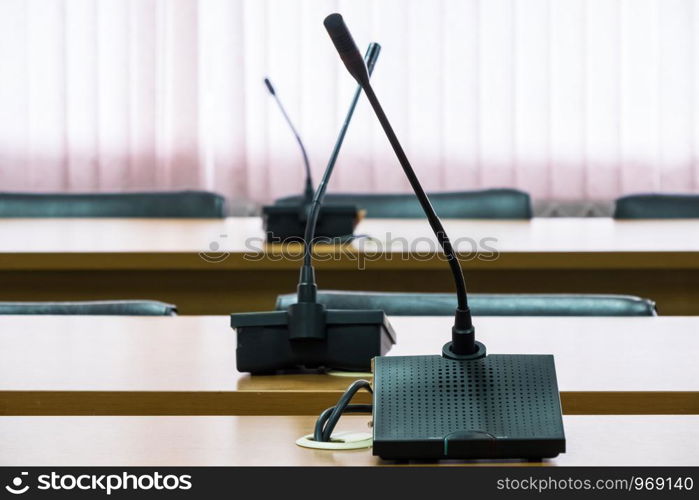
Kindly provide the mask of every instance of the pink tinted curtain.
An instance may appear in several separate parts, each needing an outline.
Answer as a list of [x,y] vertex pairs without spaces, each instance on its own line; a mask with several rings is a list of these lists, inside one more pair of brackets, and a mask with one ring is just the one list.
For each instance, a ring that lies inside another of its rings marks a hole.
[[[699,192],[699,5],[691,0],[64,0],[2,0],[0,12],[0,190],[73,191],[196,188],[216,190],[234,199],[234,206],[266,201],[302,190],[302,162],[296,144],[261,83],[268,74],[307,144],[316,178],[323,169],[354,88],[322,28],[322,18],[332,11],[342,12],[362,49],[372,40],[384,46],[374,76],[375,87],[422,180],[431,191],[504,186],[523,188],[539,199],[606,199],[637,191]],[[408,191],[408,185],[364,99],[349,130],[331,191]]]

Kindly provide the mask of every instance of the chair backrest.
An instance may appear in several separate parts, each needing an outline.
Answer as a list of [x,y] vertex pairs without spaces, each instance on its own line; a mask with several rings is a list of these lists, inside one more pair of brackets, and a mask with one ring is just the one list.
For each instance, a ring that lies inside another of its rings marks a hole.
[[[443,219],[528,219],[532,217],[531,199],[527,193],[513,189],[486,189],[488,190],[433,193],[429,195],[436,212]],[[325,199],[325,203],[332,204],[354,205],[365,210],[367,218],[424,218],[424,213],[414,194],[387,194],[377,193],[369,194],[329,193]],[[302,200],[302,196],[290,196],[276,200],[276,204],[299,204]]]
[[31,218],[48,217],[87,217],[156,218],[221,218],[226,216],[225,198],[215,193],[204,191],[172,191],[166,192],[97,193],[0,193],[0,217],[27,217]]
[[115,300],[113,301],[87,301],[65,302],[0,302],[0,315],[99,315],[122,316],[175,316],[177,312],[176,305],[150,300]]
[[[627,295],[565,294],[469,294],[469,306],[474,316],[656,316],[655,303],[650,300]],[[453,315],[457,304],[455,295],[451,293],[414,293],[319,291],[317,295],[318,302],[331,309],[375,309],[384,310],[387,315],[418,316],[432,316]],[[278,295],[276,306],[278,310],[284,309],[296,301],[296,294]]]
[[699,218],[699,195],[685,194],[638,194],[618,198],[615,202],[614,218],[619,219],[646,219]]

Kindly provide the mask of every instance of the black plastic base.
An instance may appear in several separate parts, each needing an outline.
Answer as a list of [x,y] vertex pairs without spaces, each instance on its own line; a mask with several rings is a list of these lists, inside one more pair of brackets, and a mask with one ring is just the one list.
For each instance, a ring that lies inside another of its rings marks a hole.
[[[263,207],[262,212],[268,242],[303,241],[306,225],[307,214],[305,205],[270,205]],[[333,205],[326,205],[321,208],[315,231],[315,240],[345,238],[353,235],[354,229],[358,221],[358,210],[356,206]]]
[[409,460],[460,459],[532,459],[551,458],[565,451],[565,439],[553,355],[491,355],[473,360],[453,360],[438,356],[409,356],[376,358],[374,362],[374,431],[373,453],[385,459]]
[[325,339],[290,339],[289,312],[280,311],[253,313],[239,313],[231,315],[231,326],[237,330],[237,369],[241,372],[249,372],[257,374],[304,369],[332,369],[350,371],[370,371],[372,358],[386,354],[395,342],[395,334],[383,311],[377,310],[327,310],[325,317]]

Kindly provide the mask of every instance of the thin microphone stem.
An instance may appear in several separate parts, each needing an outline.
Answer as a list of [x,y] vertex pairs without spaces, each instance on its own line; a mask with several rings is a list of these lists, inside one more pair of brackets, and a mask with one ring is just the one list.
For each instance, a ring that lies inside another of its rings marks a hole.
[[[297,131],[289,117],[284,107],[275,92],[270,92],[278,106],[285,120],[293,133],[302,153],[305,167],[306,176],[305,195],[306,201],[310,201],[314,191],[309,159],[304,145]],[[268,84],[268,88],[270,88],[271,84]]]
[[437,239],[447,258],[455,281],[458,301],[458,309],[466,311],[468,307],[465,281],[460,263],[456,254],[438,216],[435,212],[411,165],[376,96],[371,85],[367,81],[364,85],[364,91],[398,159],[426,215],[430,225],[436,235]]
[[[323,176],[314,194],[305,229],[304,243],[305,241],[304,268],[308,268],[312,267],[312,253],[317,222],[318,217],[329,181],[351,120],[362,91],[361,85],[358,85],[356,89],[348,112],[343,123]],[[364,57],[369,75],[373,72],[375,63],[381,48],[379,44],[371,42]],[[306,271],[308,279],[312,279],[313,274]]]
[[474,356],[482,357],[486,353],[483,345],[475,342],[475,331],[472,324],[471,314],[468,305],[465,281],[459,260],[443,227],[416,175],[372,88],[367,72],[355,43],[341,15],[334,12],[325,18],[324,25],[339,55],[348,71],[363,89],[392,147],[441,247],[449,262],[456,288],[458,304],[455,314],[455,321],[452,330],[452,341],[443,347],[443,356],[453,359],[463,359]]

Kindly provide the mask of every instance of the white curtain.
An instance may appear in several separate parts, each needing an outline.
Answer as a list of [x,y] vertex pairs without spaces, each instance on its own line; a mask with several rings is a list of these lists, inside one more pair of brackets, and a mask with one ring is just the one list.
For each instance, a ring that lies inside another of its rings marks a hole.
[[[0,190],[71,191],[197,188],[217,190],[239,203],[265,201],[302,190],[302,162],[296,145],[261,81],[268,74],[306,142],[317,178],[323,169],[355,86],[321,26],[325,14],[341,11],[362,50],[373,40],[384,46],[374,74],[376,90],[421,179],[430,191],[505,186],[523,188],[539,199],[609,199],[625,193],[643,191],[698,192],[699,183],[699,4],[691,0],[8,0],[0,0]],[[331,191],[407,191],[408,185],[364,98],[350,127]]]

